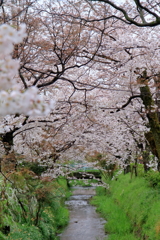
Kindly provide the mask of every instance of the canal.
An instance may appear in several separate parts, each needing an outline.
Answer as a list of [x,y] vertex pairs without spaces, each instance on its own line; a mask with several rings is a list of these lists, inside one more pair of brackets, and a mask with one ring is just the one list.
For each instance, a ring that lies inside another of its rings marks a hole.
[[70,213],[70,220],[68,225],[61,235],[60,236],[60,240],[105,240],[107,239],[107,235],[105,235],[104,229],[104,225],[106,221],[100,217],[100,216],[96,211],[95,207],[89,204],[89,201],[91,197],[95,195],[95,188],[93,187],[74,187],[73,190],[73,194],[67,202],[66,200],[66,205],[68,206]]

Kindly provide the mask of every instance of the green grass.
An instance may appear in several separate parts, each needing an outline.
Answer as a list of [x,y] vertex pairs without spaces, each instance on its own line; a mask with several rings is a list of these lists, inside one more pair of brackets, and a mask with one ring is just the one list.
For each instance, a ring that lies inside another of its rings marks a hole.
[[107,220],[106,224],[105,225],[105,232],[109,234],[108,240],[133,240],[137,240],[137,239],[132,233],[133,230],[130,222],[127,216],[123,210],[115,203],[111,197],[112,196],[101,195],[106,193],[105,192],[101,187],[99,188],[98,189],[98,196],[95,196],[91,202],[93,204],[97,206],[97,211],[101,213],[102,217]]
[[130,219],[132,226],[134,226],[134,232],[143,239],[152,240],[160,240],[160,193],[158,189],[149,187],[148,183],[144,177],[138,177],[131,180],[129,174],[119,176],[118,182],[112,182],[111,185],[112,198],[114,199],[125,212]]
[[109,237],[105,240],[137,240],[139,239],[134,236],[132,235],[134,234],[127,234],[123,235],[119,234],[113,234],[109,235]]
[[[105,229],[109,234],[108,240],[141,240],[145,239],[150,240],[160,240],[160,193],[159,184],[153,184],[158,187],[150,187],[151,178],[153,179],[152,175],[149,179],[144,177],[135,177],[131,179],[131,174],[122,175],[122,174],[118,176],[118,180],[114,180],[110,181],[110,188],[111,189],[107,190],[100,188],[97,189],[97,196],[93,199],[92,203],[96,205],[98,210],[107,221]],[[157,173],[154,174],[157,179]]]

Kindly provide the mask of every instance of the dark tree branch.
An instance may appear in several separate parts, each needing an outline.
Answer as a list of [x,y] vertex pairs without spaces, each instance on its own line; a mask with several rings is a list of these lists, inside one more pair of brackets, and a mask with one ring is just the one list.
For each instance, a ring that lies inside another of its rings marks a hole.
[[67,142],[64,146],[56,150],[56,152],[61,153],[59,152],[63,152],[67,150],[73,146],[76,140],[71,141]]
[[21,69],[19,69],[19,75],[21,79],[25,89],[29,88],[28,87],[24,77],[22,73],[21,74]]
[[0,6],[2,6],[4,1],[2,0],[0,0]]
[[129,105],[132,100],[132,99],[137,98],[141,98],[141,95],[134,95],[133,97],[132,95],[124,105],[122,105],[122,107],[118,109],[117,109],[116,113],[117,112],[123,109],[127,106]]
[[[141,18],[142,22],[139,22],[134,19],[136,18],[132,18],[128,15],[127,11],[125,11],[123,7],[121,7],[109,0],[86,0],[87,2],[89,1],[96,2],[94,1],[103,2],[109,5],[115,9],[122,13],[128,24],[132,24],[137,26],[140,27],[154,27],[158,25],[160,25],[160,16],[158,16],[158,14],[152,11],[147,7],[145,7],[141,4],[139,0],[134,0],[135,5],[136,3],[138,13],[140,18]],[[154,20],[149,22],[145,21],[144,16],[143,10],[150,15],[156,19]],[[121,18],[116,16],[112,15],[112,17],[115,17],[123,21],[125,20]]]

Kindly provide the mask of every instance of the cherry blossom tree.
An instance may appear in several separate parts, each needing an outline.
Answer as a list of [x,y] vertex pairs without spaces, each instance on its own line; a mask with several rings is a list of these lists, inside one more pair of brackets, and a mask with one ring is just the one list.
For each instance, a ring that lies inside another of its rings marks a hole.
[[[159,92],[158,85],[159,68],[158,64],[155,63],[158,58],[158,53],[159,47],[158,42],[154,40],[154,45],[153,42],[154,37],[150,35],[154,32],[149,30],[149,34],[150,38],[147,36],[148,30],[144,29],[146,30],[140,32],[144,32],[144,36],[143,43],[145,40],[145,46],[146,52],[144,56],[148,55],[149,59],[143,61],[140,68],[135,69],[135,73],[138,75],[137,79],[137,83],[142,84],[140,87],[140,95],[130,97],[128,103],[129,103],[131,99],[139,97],[141,98],[145,107],[146,115],[148,119],[149,123],[150,130],[145,136],[150,145],[152,152],[159,158],[159,152],[158,154],[159,148],[159,115],[158,92]],[[135,18],[130,18],[125,9],[128,8],[129,11],[129,5],[117,7],[119,6],[115,4],[114,5],[113,1],[102,1],[110,5],[122,13],[123,13],[126,23],[135,25],[139,27],[151,26],[152,27],[159,25],[159,8],[157,3],[151,1],[145,2],[140,3],[140,1],[134,1],[134,5],[131,6],[136,6],[138,14]],[[132,58],[131,48],[125,49]],[[149,52],[148,50],[149,48],[148,43],[154,47]],[[152,59],[152,56],[156,53],[156,58]],[[124,20],[123,17],[118,17],[119,19]],[[154,30],[157,31],[158,27]],[[131,12],[134,14],[134,11]],[[110,17],[114,17],[113,15]],[[139,43],[140,41],[138,37]],[[153,63],[151,62],[156,61]],[[151,41],[152,38],[152,43]],[[152,54],[151,53],[152,50]]]
[[[0,99],[1,97],[0,106],[0,116],[5,116],[11,114],[23,114],[28,116],[33,115],[48,114],[53,107],[54,106],[53,102],[49,101],[46,103],[43,97],[38,94],[38,88],[34,87],[34,86],[29,88],[24,91],[18,83],[18,79],[19,61],[12,58],[12,54],[15,50],[15,46],[21,43],[24,38],[26,38],[26,28],[25,24],[18,25],[18,32],[14,26],[10,26],[9,24],[3,23],[0,26],[1,35],[0,36],[0,80],[1,78],[0,85]],[[10,130],[9,129],[5,131],[1,129],[1,139],[7,154],[9,154],[9,151],[12,150],[10,146],[13,145],[13,134],[16,129],[15,128]],[[4,8],[12,7],[12,3],[7,2],[7,4],[1,2],[1,9],[3,13],[3,19],[5,23],[6,20]],[[4,125],[2,123],[1,127]]]
[[[146,107],[144,99],[146,94],[152,100],[149,96],[149,92],[142,92],[144,82],[148,86],[154,95],[153,102],[158,93],[157,87],[155,89],[155,84],[157,85],[157,82],[155,83],[155,79],[157,79],[159,72],[159,68],[156,64],[155,58],[153,59],[154,54],[156,54],[156,60],[158,56],[157,54],[159,49],[157,41],[158,37],[154,31],[156,38],[154,40],[153,34],[153,30],[140,30],[135,27],[125,29],[124,25],[123,27],[114,32],[114,41],[112,41],[112,46],[109,50],[111,55],[116,57],[114,62],[119,63],[114,67],[111,68],[116,70],[115,74],[110,70],[112,82],[110,84],[117,85],[117,90],[120,91],[125,92],[124,87],[128,88],[128,93],[121,100],[125,102],[120,105],[120,101],[116,97],[118,105],[117,106],[118,110],[123,109],[131,103],[135,98],[139,106],[139,110],[134,109],[139,115],[140,118],[143,118],[138,122],[144,121],[147,117],[149,121],[149,125],[148,126],[154,128],[151,125],[153,117],[150,122],[150,115],[146,114],[150,110]],[[101,53],[101,55],[97,53],[96,57],[100,57],[106,59],[106,55]],[[126,44],[125,31],[128,33],[130,31],[128,38],[128,44]],[[145,69],[150,73],[144,77]],[[154,103],[151,104],[152,112],[154,111]],[[123,89],[121,89],[120,83],[124,82]],[[155,43],[151,45],[154,47],[150,49],[151,42],[153,43],[153,38]],[[94,61],[100,62],[100,59],[94,58]],[[145,121],[140,129],[145,128]],[[155,106],[156,109],[154,115],[157,116],[157,107]],[[153,152],[153,145],[149,144]],[[104,70],[101,63],[101,70],[105,71]],[[156,128],[157,119],[154,126],[156,130]],[[144,81],[145,78],[149,80]],[[144,105],[141,104],[143,100]],[[98,21],[96,18],[94,21]],[[109,80],[107,83],[109,86]],[[112,99],[112,105],[114,102]],[[144,91],[145,91],[146,87],[145,86]],[[116,95],[119,97],[121,95]],[[143,83],[140,81],[143,80]],[[106,68],[107,70],[108,64]],[[113,90],[112,93],[113,96]]]
[[[19,75],[16,79],[21,87],[28,90],[35,86],[44,93],[48,100],[54,96],[56,100],[56,105],[52,113],[45,118],[40,117],[36,118],[20,116],[5,118],[2,127],[4,132],[3,137],[10,134],[15,139],[16,149],[19,153],[32,154],[31,158],[48,160],[50,155],[54,155],[52,162],[61,151],[61,159],[84,159],[87,154],[97,151],[110,156],[111,161],[118,161],[120,165],[126,166],[126,160],[130,158],[133,162],[146,146],[146,141],[144,133],[148,131],[147,126],[149,122],[147,113],[151,110],[145,104],[143,90],[146,84],[144,78],[147,78],[147,85],[152,93],[154,102],[158,93],[158,87],[155,82],[158,78],[158,64],[159,60],[158,49],[158,32],[155,28],[148,29],[125,25],[115,17],[109,17],[118,13],[118,9],[114,10],[103,3],[97,2],[93,4],[85,1],[81,4],[77,1],[67,3],[47,1],[40,6],[35,4],[31,9],[31,14],[27,13],[25,17],[27,36],[22,44],[17,44],[16,54],[20,59]],[[147,75],[144,77],[143,72],[147,67]],[[43,145],[46,146],[45,151]]]
[[[43,91],[44,86],[47,96],[51,97],[51,95],[46,87],[55,83],[59,80],[61,80],[55,88],[59,88],[62,82],[67,82],[66,86],[69,90],[69,96],[76,90],[81,90],[81,87],[80,87],[74,83],[77,80],[71,81],[69,77],[67,78],[64,77],[66,73],[73,76],[73,70],[77,68],[78,69],[90,63],[99,47],[100,46],[102,30],[95,44],[94,54],[83,53],[83,48],[87,46],[87,42],[91,39],[91,36],[88,30],[88,36],[85,36],[86,29],[82,28],[81,23],[77,28],[77,23],[71,22],[71,19],[67,25],[66,23],[66,19],[63,19],[62,23],[58,24],[59,16],[55,19],[55,12],[49,13],[51,26],[50,29],[47,22],[46,22],[48,18],[44,14],[40,15],[43,10],[39,9],[35,12],[36,15],[38,11],[40,17],[37,18],[33,13],[34,13],[32,8],[32,18],[30,14],[26,20],[27,28],[27,37],[22,45],[16,45],[16,56],[20,58],[21,64],[19,71],[19,78],[22,82],[25,89],[35,89],[34,87],[36,86]],[[15,126],[10,129],[10,136],[20,128]],[[26,122],[27,119],[19,118],[22,119],[21,125],[23,126]],[[46,34],[42,40],[41,32],[45,32]],[[37,31],[37,25],[39,22],[39,31]],[[79,77],[82,73],[80,70]],[[47,13],[46,9],[44,13]],[[53,21],[53,15],[54,19],[55,23]],[[53,26],[53,23],[57,25]],[[92,38],[94,37],[92,32]],[[75,41],[76,37],[78,39]],[[50,9],[50,6],[47,8]],[[77,47],[80,46],[80,49]],[[88,58],[88,54],[90,57]],[[6,139],[6,137],[2,137]],[[93,50],[93,44],[92,47]]]

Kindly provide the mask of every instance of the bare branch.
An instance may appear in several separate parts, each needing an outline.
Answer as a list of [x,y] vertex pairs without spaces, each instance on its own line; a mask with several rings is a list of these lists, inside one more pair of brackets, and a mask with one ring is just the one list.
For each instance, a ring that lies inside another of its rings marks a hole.
[[117,109],[116,113],[117,112],[123,109],[130,104],[131,100],[137,98],[141,98],[141,95],[134,95],[133,97],[132,95],[124,105],[122,105],[122,107],[118,109]]
[[[135,20],[135,18],[129,16],[129,15],[126,10],[122,7],[121,7],[109,0],[86,0],[88,3],[88,1],[97,2],[103,2],[109,5],[115,9],[119,12],[121,12],[123,15],[128,24],[132,24],[137,26],[140,27],[154,27],[158,25],[160,25],[160,17],[157,13],[150,10],[149,7],[150,6],[146,7],[141,4],[139,0],[133,0],[137,7],[137,11],[139,16],[142,21],[143,22],[139,22]],[[155,20],[147,22],[144,17],[144,12],[145,12],[154,18]],[[124,21],[124,19],[113,15],[109,16],[112,17],[116,17],[116,18],[121,20]],[[132,1],[131,4],[133,3]]]

